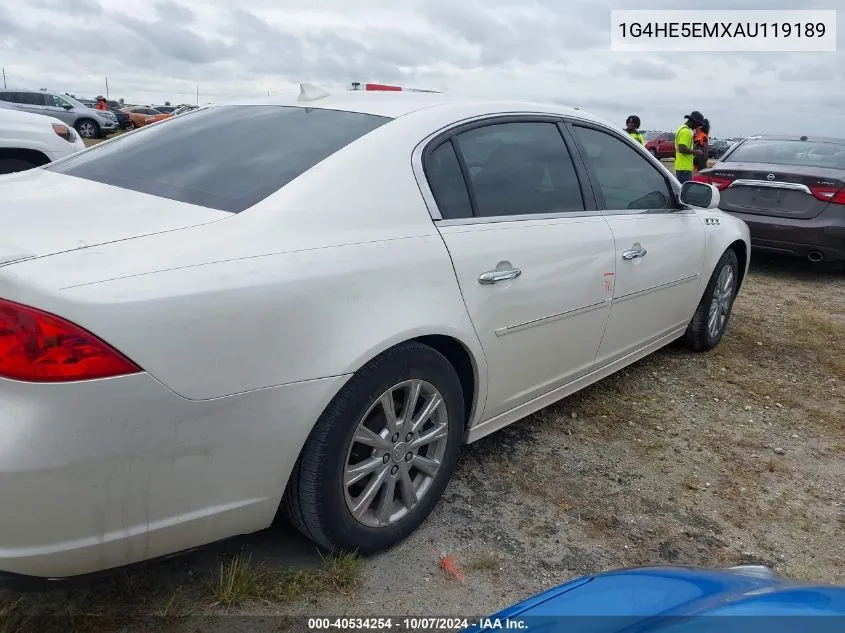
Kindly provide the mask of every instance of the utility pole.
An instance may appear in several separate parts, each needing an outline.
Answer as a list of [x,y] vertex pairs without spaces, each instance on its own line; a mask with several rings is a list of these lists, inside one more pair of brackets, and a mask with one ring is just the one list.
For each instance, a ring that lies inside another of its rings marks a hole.
[[6,85],[6,80],[5,69],[3,66],[2,73],[3,77],[3,81],[4,89],[8,87]]
[[106,93],[106,97],[108,100],[109,96],[109,90],[108,79],[106,75],[105,79]]

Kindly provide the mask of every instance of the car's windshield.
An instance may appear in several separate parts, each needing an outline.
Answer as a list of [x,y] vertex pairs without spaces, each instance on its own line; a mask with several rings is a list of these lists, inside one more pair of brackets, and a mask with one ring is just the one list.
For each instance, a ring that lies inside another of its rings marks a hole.
[[220,106],[197,110],[189,116],[171,118],[165,126],[151,126],[141,134],[132,134],[71,157],[47,168],[52,171],[169,199],[236,213],[254,205],[345,146],[391,120],[385,117],[333,110],[275,106]]
[[643,135],[644,140],[648,141],[653,140],[654,140],[660,137],[662,133],[661,132],[649,131],[650,132],[645,132]]
[[845,169],[845,141],[835,142],[829,142],[790,140],[750,139],[740,145],[726,158],[727,162],[750,162],[838,169]]

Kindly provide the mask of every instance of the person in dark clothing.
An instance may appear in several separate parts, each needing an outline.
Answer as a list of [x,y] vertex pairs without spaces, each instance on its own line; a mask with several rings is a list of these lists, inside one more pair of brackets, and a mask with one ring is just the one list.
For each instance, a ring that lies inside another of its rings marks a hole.
[[709,135],[710,127],[709,120],[705,119],[703,125],[694,133],[694,146],[696,150],[700,150],[701,153],[697,153],[694,158],[694,172],[707,168],[709,144]]
[[626,132],[636,141],[643,145],[645,144],[644,138],[642,134],[639,130],[641,123],[640,118],[635,115],[630,115],[626,121]]

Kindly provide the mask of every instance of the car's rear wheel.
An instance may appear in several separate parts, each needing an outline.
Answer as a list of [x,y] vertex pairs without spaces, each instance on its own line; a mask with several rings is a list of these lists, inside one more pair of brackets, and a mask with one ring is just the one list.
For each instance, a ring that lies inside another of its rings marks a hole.
[[463,394],[457,373],[445,357],[426,345],[413,342],[395,347],[369,363],[354,375],[327,407],[309,437],[291,476],[283,502],[283,511],[300,531],[323,547],[332,550],[352,550],[367,554],[386,549],[405,538],[423,522],[437,503],[454,471],[459,456],[465,422]]
[[727,249],[717,264],[695,313],[684,335],[683,342],[694,351],[706,351],[715,348],[721,340],[727,327],[738,287],[738,260],[736,254],[732,249]]
[[9,174],[27,170],[38,166],[37,164],[23,159],[15,158],[0,158],[0,174]]
[[87,139],[99,138],[101,135],[101,130],[99,125],[96,121],[89,119],[82,119],[77,121],[75,127],[80,136]]

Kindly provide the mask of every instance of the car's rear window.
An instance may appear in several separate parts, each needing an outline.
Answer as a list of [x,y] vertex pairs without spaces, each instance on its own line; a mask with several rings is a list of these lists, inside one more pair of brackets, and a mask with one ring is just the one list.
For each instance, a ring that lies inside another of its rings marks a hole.
[[838,143],[834,142],[762,139],[751,139],[743,143],[732,152],[725,160],[729,162],[745,162],[764,163],[838,169],[845,169],[845,142]]
[[47,168],[55,172],[183,202],[235,213],[251,207],[340,149],[391,120],[385,117],[342,111],[284,106],[220,106],[196,111],[187,116],[170,119],[88,152],[84,152]]

